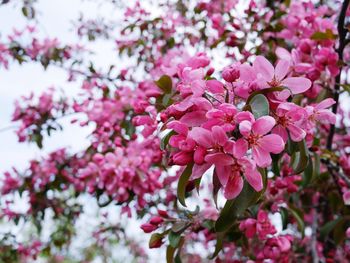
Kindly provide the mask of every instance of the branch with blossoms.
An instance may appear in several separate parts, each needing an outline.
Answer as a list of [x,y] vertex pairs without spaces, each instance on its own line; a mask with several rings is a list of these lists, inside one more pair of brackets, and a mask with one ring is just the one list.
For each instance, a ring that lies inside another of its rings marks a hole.
[[[75,234],[73,223],[84,213],[75,204],[76,197],[87,196],[101,209],[118,209],[123,216],[135,218],[149,240],[149,248],[165,249],[167,262],[205,261],[209,258],[218,262],[240,261],[244,262],[335,261],[343,262],[350,259],[349,236],[350,164],[348,114],[343,102],[334,96],[342,88],[343,95],[348,92],[347,84],[340,83],[340,73],[348,71],[349,51],[344,44],[341,55],[337,40],[346,41],[345,18],[349,13],[346,0],[341,8],[338,2],[324,4],[311,1],[248,1],[202,1],[171,1],[156,7],[140,1],[125,7],[122,28],[115,28],[117,37],[108,34],[110,21],[82,19],[78,24],[80,37],[110,40],[116,45],[121,59],[130,58],[135,64],[126,69],[115,65],[108,65],[109,70],[99,70],[84,56],[79,65],[69,62],[76,59],[58,51],[56,59],[44,52],[46,45],[40,45],[32,60],[34,64],[47,57],[47,65],[57,64],[67,70],[69,79],[82,89],[70,104],[65,100],[55,100],[55,92],[46,92],[41,97],[25,98],[25,106],[16,106],[15,119],[22,123],[21,134],[30,142],[33,134],[43,134],[47,124],[63,111],[80,115],[74,122],[82,127],[92,127],[87,147],[74,154],[62,148],[38,160],[33,160],[25,171],[15,169],[5,174],[0,189],[6,201],[2,206],[3,218],[10,222],[33,219],[38,230],[44,223],[43,215],[52,209],[59,220],[51,238],[55,241],[51,249],[63,256]],[[106,242],[112,242],[109,230],[117,237],[123,237],[124,227],[114,226],[95,231]],[[27,215],[17,213],[14,208],[15,196],[23,194],[29,197]],[[50,254],[48,247],[33,246],[39,251],[38,256]],[[12,53],[5,47],[0,54],[4,62]],[[342,34],[337,35],[336,20],[341,9],[339,22]],[[62,235],[64,227],[70,229],[69,236]],[[48,50],[62,46],[54,42]],[[327,141],[332,135],[331,144],[327,149]],[[132,241],[129,246],[139,251]],[[24,47],[24,58],[29,54]]]

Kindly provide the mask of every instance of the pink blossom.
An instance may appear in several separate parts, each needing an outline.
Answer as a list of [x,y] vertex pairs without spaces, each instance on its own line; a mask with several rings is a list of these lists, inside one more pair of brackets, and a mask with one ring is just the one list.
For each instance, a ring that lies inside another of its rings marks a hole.
[[288,139],[288,135],[287,130],[290,135],[292,140],[297,142],[302,140],[306,137],[306,132],[301,128],[305,119],[307,118],[307,114],[305,110],[298,106],[293,103],[282,103],[276,108],[277,124],[272,130],[272,133],[277,134],[283,139],[286,144]]
[[284,148],[284,141],[280,136],[275,134],[271,134],[267,135],[272,129],[274,127],[276,122],[275,119],[269,116],[264,116],[252,122],[248,121],[242,121],[239,125],[239,129],[241,133],[246,140],[253,151],[252,154],[253,158],[258,166],[262,167],[266,167],[270,165],[272,161],[270,153],[276,154],[282,152]]
[[246,153],[248,148],[246,141],[241,139],[236,142],[230,142],[229,145],[232,145],[232,151],[231,149],[232,156],[222,153],[212,153],[208,154],[205,158],[206,161],[211,164],[215,164],[216,173],[221,183],[224,187],[224,196],[228,199],[232,199],[238,196],[241,191],[243,187],[243,180],[241,175],[244,175],[250,185],[257,191],[261,191],[263,187],[262,178],[261,174],[256,170],[255,162],[248,158],[244,156]]
[[290,63],[285,60],[280,60],[277,64],[275,69],[273,66],[266,58],[262,56],[258,56],[253,63],[253,69],[256,74],[258,83],[261,88],[276,87],[283,86],[289,88],[293,94],[297,94],[302,93],[309,89],[311,86],[311,81],[305,78],[301,77],[286,77],[289,71]]

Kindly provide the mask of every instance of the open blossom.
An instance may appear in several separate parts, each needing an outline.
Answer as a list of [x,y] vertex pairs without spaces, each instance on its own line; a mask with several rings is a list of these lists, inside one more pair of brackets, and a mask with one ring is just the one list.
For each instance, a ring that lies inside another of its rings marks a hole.
[[247,157],[245,155],[248,149],[247,143],[244,139],[240,139],[236,142],[230,142],[229,145],[233,147],[230,152],[232,156],[221,152],[217,153],[208,154],[205,158],[206,161],[211,164],[215,164],[216,173],[221,183],[224,187],[224,194],[225,198],[230,199],[237,197],[242,190],[243,186],[243,180],[242,175],[245,177],[249,184],[253,187],[255,191],[261,191],[263,187],[262,176],[258,171],[254,161]]
[[[243,71],[244,74],[250,74],[253,72],[256,78],[258,84],[261,89],[272,87],[278,87],[283,86],[289,88],[293,94],[303,93],[311,87],[311,81],[303,77],[286,77],[289,71],[290,63],[286,60],[281,60],[277,63],[276,68],[263,56],[258,56],[253,63],[252,68],[248,71]],[[249,76],[243,75],[243,78],[252,78]]]
[[240,132],[248,143],[250,148],[252,148],[252,154],[253,158],[256,162],[259,167],[266,167],[270,165],[272,161],[270,154],[271,153],[277,154],[283,151],[285,145],[283,139],[279,135],[273,134],[268,134],[272,129],[275,126],[276,120],[270,116],[264,116],[252,122],[245,120],[240,123],[239,128]]
[[257,219],[249,218],[242,221],[239,226],[240,230],[245,232],[246,237],[251,238],[256,234],[260,240],[266,240],[269,235],[273,235],[277,232],[275,228],[270,221],[266,212],[262,210],[259,210],[257,215]]
[[204,125],[203,123],[203,127],[208,128],[210,128],[215,125],[219,125],[227,132],[234,130],[236,126],[235,115],[236,115],[238,111],[234,105],[226,103],[223,103],[219,105],[217,109],[213,109],[207,112],[206,116],[208,120]]
[[284,255],[290,251],[291,247],[291,241],[289,236],[276,236],[278,237],[273,237],[268,239],[263,250],[263,255],[258,255],[258,258],[267,259],[277,260],[283,258]]
[[272,133],[277,134],[283,139],[286,144],[288,137],[288,131],[292,140],[298,142],[304,139],[307,133],[303,129],[303,124],[306,118],[307,118],[307,114],[306,110],[300,107],[293,103],[281,103],[276,110],[277,121],[277,125],[273,128]]
[[332,98],[328,98],[319,103],[315,105],[309,105],[305,107],[308,117],[307,116],[306,126],[309,130],[315,127],[316,121],[323,123],[327,123],[334,124],[336,123],[336,115],[329,110],[326,108],[328,108],[334,104],[335,102]]

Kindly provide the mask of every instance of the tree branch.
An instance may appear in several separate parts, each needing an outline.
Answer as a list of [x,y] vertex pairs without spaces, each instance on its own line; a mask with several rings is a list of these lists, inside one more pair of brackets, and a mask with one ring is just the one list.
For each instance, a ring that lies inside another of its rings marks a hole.
[[313,261],[313,263],[319,263],[320,261],[319,256],[318,258],[317,243],[317,237],[318,221],[317,223],[318,218],[316,210],[314,210],[313,217],[312,228],[311,245],[311,250]]
[[[347,29],[343,26],[345,25],[346,12],[349,5],[350,0],[344,0],[341,9],[339,17],[337,29],[338,29],[339,41],[339,45],[337,50],[339,62],[343,60],[343,52],[345,47],[347,43],[346,37],[347,33]],[[336,114],[338,109],[339,99],[339,93],[341,80],[342,66],[340,66],[339,69],[339,73],[336,77],[335,79],[334,92],[333,97],[336,103],[333,105],[332,110],[333,113]],[[327,141],[327,148],[328,150],[332,150],[333,137],[334,137],[335,131],[335,126],[333,123],[330,127],[330,130],[329,135]]]

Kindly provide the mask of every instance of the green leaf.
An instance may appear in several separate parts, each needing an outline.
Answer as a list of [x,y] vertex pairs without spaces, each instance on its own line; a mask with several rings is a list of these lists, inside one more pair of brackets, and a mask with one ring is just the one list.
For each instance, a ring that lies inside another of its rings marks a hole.
[[319,176],[320,172],[320,156],[316,153],[314,153],[314,161],[315,159],[314,163],[313,176],[313,178],[317,178]]
[[343,218],[341,217],[338,218],[332,221],[328,222],[320,228],[320,238],[321,240],[325,240],[326,237],[332,232],[335,227]]
[[202,226],[208,229],[208,230],[212,230],[214,227],[214,221],[210,220],[204,220],[202,224]]
[[345,220],[340,220],[336,225],[333,232],[333,236],[334,242],[338,245],[344,240],[346,235]]
[[250,104],[251,101],[256,95],[261,94],[265,95],[272,92],[282,91],[286,89],[285,87],[271,87],[273,88],[268,88],[256,91],[255,91],[249,96],[247,100],[247,104]]
[[295,170],[295,173],[298,174],[304,171],[306,168],[308,164],[309,160],[309,153],[305,140],[302,141],[298,143],[299,151],[299,161],[298,165]]
[[183,246],[185,242],[185,238],[183,237],[182,236],[179,242],[178,249],[178,250],[175,257],[174,262],[175,263],[180,263],[182,262],[181,257],[181,252],[182,246]]
[[217,207],[218,207],[217,205],[217,201],[218,193],[221,187],[221,184],[217,175],[216,170],[215,168],[213,175],[213,183],[212,181],[213,185],[213,191],[212,189],[213,195],[213,199],[216,206]]
[[186,187],[190,177],[192,173],[193,163],[188,165],[187,166],[181,175],[179,179],[177,190],[177,197],[179,201],[182,205],[186,207],[185,199]]
[[307,166],[303,173],[302,178],[303,178],[302,182],[302,186],[306,186],[310,183],[313,176],[313,164],[311,155],[309,155],[308,165]]
[[215,228],[217,232],[223,232],[229,229],[235,222],[237,217],[245,211],[248,207],[256,202],[260,195],[245,181],[242,191],[239,196],[235,199],[226,201],[226,202],[222,210],[218,219],[215,224]]
[[298,149],[298,144],[295,142],[291,140],[290,135],[288,135],[287,149],[286,150],[289,156],[290,154],[290,156],[293,155]]
[[174,247],[172,248],[177,248],[179,244],[181,238],[181,234],[173,232],[174,231],[170,231],[169,235],[168,236],[170,246]]
[[256,204],[257,202],[265,192],[267,187],[267,174],[266,169],[258,168],[263,180],[264,188],[260,192],[256,192],[245,180],[242,191],[238,197],[232,200],[228,200],[225,204],[224,208],[222,209],[218,219],[215,224],[215,228],[216,232],[224,232],[230,228],[236,221],[237,217],[241,215],[248,208],[252,205]]
[[149,246],[150,248],[154,247],[154,245],[158,243],[164,236],[164,234],[156,233],[152,234],[152,235],[149,241]]
[[171,93],[172,89],[172,78],[167,75],[162,75],[159,80],[155,81],[155,84],[165,93]]
[[333,40],[337,38],[337,35],[333,34],[332,30],[328,29],[327,28],[325,32],[315,32],[311,37],[312,40],[326,40],[330,39]]
[[171,230],[175,233],[180,233],[184,231],[189,225],[188,222],[182,221],[178,222],[177,222],[172,226]]
[[203,177],[200,177],[198,178],[193,181],[198,195],[199,195],[200,185],[202,178]]
[[161,150],[165,150],[165,149],[169,142],[171,136],[176,134],[176,132],[172,130],[166,134],[161,140],[160,145]]
[[296,219],[298,226],[298,228],[302,235],[302,237],[304,237],[305,231],[305,224],[303,218],[303,212],[295,207],[293,206],[289,206],[289,210],[292,216]]
[[281,206],[280,211],[282,223],[282,228],[283,230],[287,228],[288,222],[288,210],[286,208],[282,207]]
[[272,159],[272,172],[273,172],[275,176],[279,176],[280,174],[279,162],[280,156],[279,154],[273,154],[271,155]]
[[174,256],[176,249],[169,245],[167,246],[166,255],[166,259],[167,263],[173,263],[174,261]]
[[339,84],[339,86],[343,87],[344,91],[348,92],[350,95],[350,84]]
[[217,240],[214,253],[213,254],[210,258],[210,259],[214,259],[219,253],[222,250],[223,246],[223,240],[225,236],[225,234],[223,233],[218,233],[217,236]]
[[264,95],[260,94],[257,94],[251,99],[250,104],[249,102],[253,114],[256,119],[262,116],[270,115],[269,114],[269,103],[267,99]]

